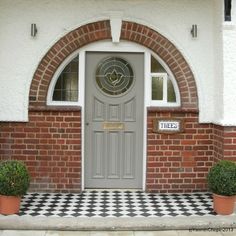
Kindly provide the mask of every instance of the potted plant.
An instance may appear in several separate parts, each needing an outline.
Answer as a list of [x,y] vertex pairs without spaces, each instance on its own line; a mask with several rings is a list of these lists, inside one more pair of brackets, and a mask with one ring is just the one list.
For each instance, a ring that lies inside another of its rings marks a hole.
[[0,165],[0,214],[14,214],[19,212],[20,206],[21,197],[25,194],[29,187],[30,179],[30,177],[27,169],[24,163],[19,161],[13,160],[9,160],[7,161],[3,161]]
[[208,185],[210,189],[213,193],[213,206],[214,210],[217,214],[226,215],[232,214],[234,209],[234,206],[236,198],[236,163],[230,161],[224,160],[217,162],[210,170],[207,178],[208,182]]

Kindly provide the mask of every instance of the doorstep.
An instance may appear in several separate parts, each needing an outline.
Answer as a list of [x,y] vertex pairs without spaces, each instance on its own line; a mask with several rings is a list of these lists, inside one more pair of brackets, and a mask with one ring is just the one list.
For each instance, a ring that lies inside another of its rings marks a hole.
[[212,199],[210,193],[161,194],[147,193],[141,191],[118,190],[93,190],[89,191],[85,191],[79,194],[41,193],[28,193],[22,200],[21,208],[18,215],[6,216],[0,216],[0,229],[56,230],[152,230],[193,229],[228,227],[236,228],[236,215],[226,216],[216,216],[212,208]]
[[97,217],[89,218],[82,218],[78,217],[72,218],[58,217],[43,217],[21,216],[0,216],[0,229],[9,230],[66,230],[70,231],[74,230],[83,231],[128,231],[132,230],[139,231],[148,231],[171,230],[191,230],[195,231],[198,229],[217,229],[222,228],[224,229],[231,228],[229,229],[236,228],[236,214],[228,216],[198,216],[176,217],[164,217],[166,218],[158,217],[148,217],[134,218],[130,217],[124,218],[101,218]]

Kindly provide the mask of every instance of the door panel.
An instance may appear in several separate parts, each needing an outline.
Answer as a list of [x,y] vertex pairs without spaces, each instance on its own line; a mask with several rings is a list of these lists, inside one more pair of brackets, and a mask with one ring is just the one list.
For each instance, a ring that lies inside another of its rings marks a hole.
[[125,103],[124,104],[124,121],[133,121],[133,123],[136,119],[136,100],[137,99],[133,98]]
[[120,105],[118,104],[109,104],[108,107],[108,119],[109,121],[113,121],[117,122],[120,121],[121,111]]
[[93,107],[94,111],[93,109],[93,121],[104,121],[105,119],[106,110],[104,109],[106,109],[105,104],[104,102],[100,101],[96,98],[94,98]]
[[115,132],[109,132],[108,135],[108,174],[108,178],[110,179],[115,178],[115,179],[119,178],[120,174],[120,153],[121,149],[120,142],[120,136],[119,132]]
[[92,141],[93,148],[92,157],[93,161],[91,162],[93,171],[93,178],[104,178],[105,176],[104,170],[105,160],[105,151],[102,147],[104,146],[105,142],[105,134],[102,132],[100,132],[94,131],[93,136],[93,143]]
[[144,58],[143,53],[114,53],[92,52],[86,52],[86,86],[85,109],[85,188],[142,188],[143,140],[143,113],[144,67]]
[[135,141],[136,143],[135,132],[125,132],[124,135],[123,144],[124,142],[124,150],[123,169],[123,178],[135,178],[135,167],[136,155],[135,150],[136,148]]

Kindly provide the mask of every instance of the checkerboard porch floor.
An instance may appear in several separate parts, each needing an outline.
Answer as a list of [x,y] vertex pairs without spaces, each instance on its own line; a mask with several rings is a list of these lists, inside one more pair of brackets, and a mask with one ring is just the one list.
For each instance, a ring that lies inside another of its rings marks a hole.
[[215,215],[212,208],[212,203],[211,194],[207,193],[174,194],[162,194],[146,193],[142,191],[129,191],[121,190],[117,191],[101,190],[93,190],[89,191],[85,191],[79,194],[37,193],[29,193],[23,198],[19,215],[58,217],[168,217],[191,216],[204,216]]

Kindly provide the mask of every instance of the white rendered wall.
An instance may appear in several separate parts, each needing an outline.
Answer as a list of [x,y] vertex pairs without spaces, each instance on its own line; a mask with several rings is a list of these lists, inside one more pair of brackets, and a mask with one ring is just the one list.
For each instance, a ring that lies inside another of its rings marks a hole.
[[223,27],[223,38],[224,42],[223,46],[224,60],[224,101],[223,99],[224,105],[224,117],[223,124],[226,125],[236,125],[236,0],[232,0],[232,21],[230,22],[225,22],[224,26]]
[[[217,30],[221,25],[221,20],[218,19],[220,15],[221,9],[216,13],[215,9],[220,0],[104,0],[7,0],[0,0],[0,27],[1,31],[0,36],[0,120],[7,121],[27,121],[28,117],[28,97],[29,89],[33,74],[39,62],[53,44],[64,35],[75,28],[86,23],[109,18],[109,11],[119,11],[123,13],[123,19],[133,21],[144,24],[160,32],[176,45],[179,50],[183,53],[194,73],[198,89],[200,116],[200,122],[215,122],[223,119],[215,110],[215,97],[217,92],[216,80],[223,81],[218,73],[222,64],[216,62],[215,58],[219,57],[221,50],[220,42],[216,43],[215,39],[221,37],[221,31]],[[38,33],[36,38],[30,38],[30,23],[36,23],[38,28]],[[191,24],[197,24],[199,30],[197,39],[193,39],[190,34]],[[219,108],[223,109],[221,103]]]
[[213,42],[215,50],[214,55],[215,67],[213,82],[212,86],[214,87],[214,117],[212,122],[219,125],[223,124],[224,117],[223,96],[224,85],[223,72],[223,42],[222,25],[224,21],[224,1],[220,0],[216,0],[215,2],[215,6],[214,10],[215,14],[213,25],[215,25],[215,37]]

